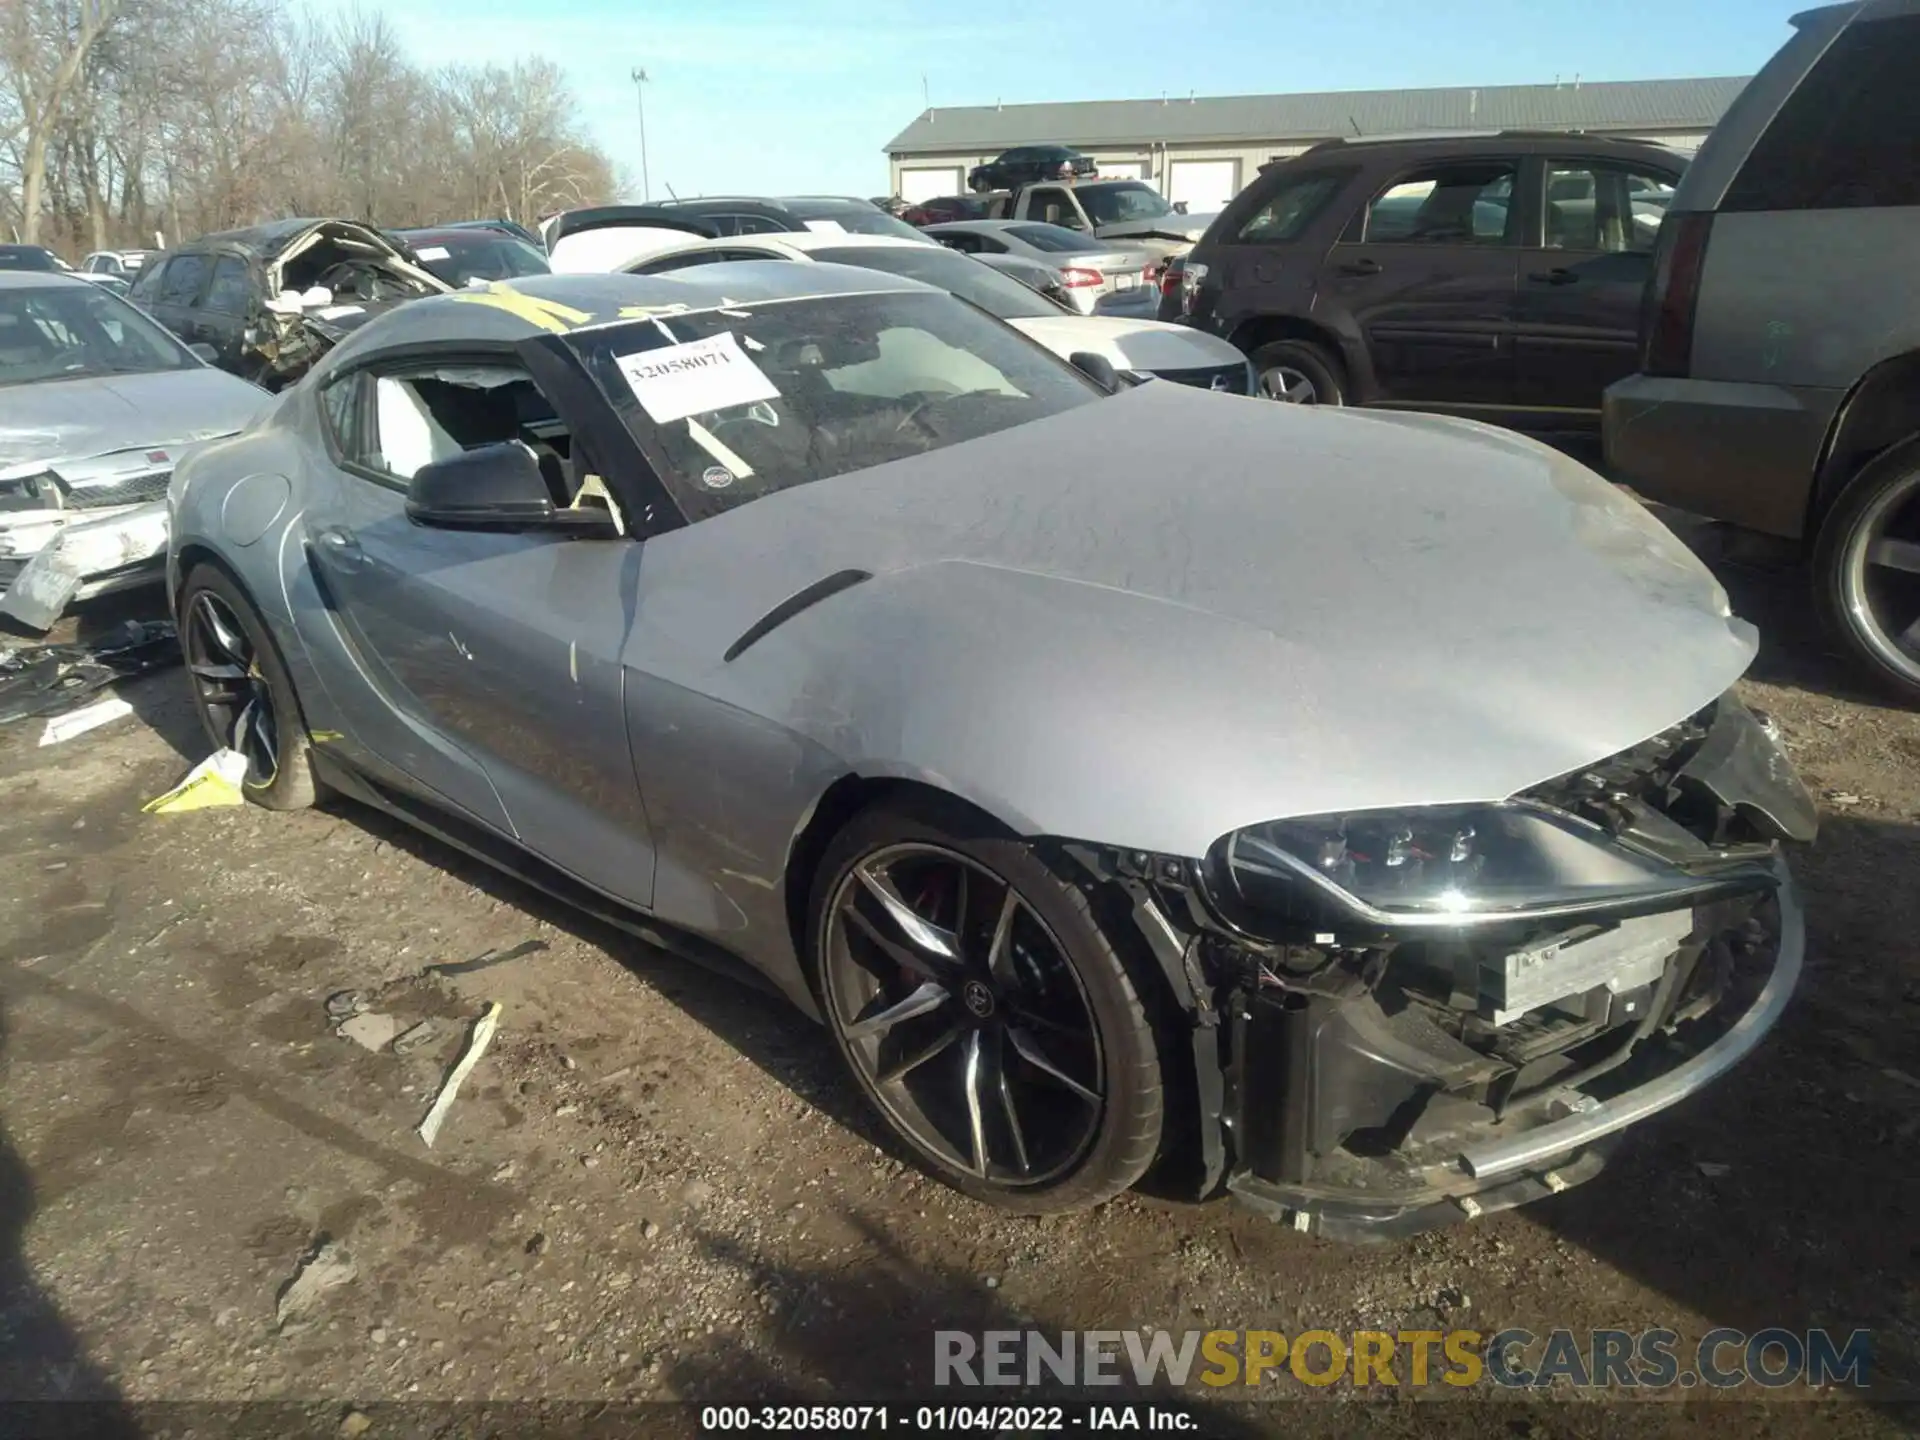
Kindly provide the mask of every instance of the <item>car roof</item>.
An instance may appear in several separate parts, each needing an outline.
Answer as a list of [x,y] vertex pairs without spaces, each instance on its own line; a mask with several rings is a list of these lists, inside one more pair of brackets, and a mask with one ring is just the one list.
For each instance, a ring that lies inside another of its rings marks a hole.
[[832,232],[798,231],[765,233],[698,240],[647,253],[631,262],[642,265],[668,256],[717,250],[731,250],[761,244],[800,252],[809,256],[814,250],[857,248],[902,248],[923,249],[934,243],[897,236],[842,231]]
[[410,242],[423,239],[458,244],[474,244],[503,239],[516,240],[521,238],[506,230],[483,226],[440,226],[402,229],[392,232],[406,238]]
[[[51,285],[69,285],[83,287],[90,290],[98,288],[95,283],[81,278],[77,273],[55,270],[28,270],[0,269],[0,289],[17,289],[36,288]],[[3,249],[36,249],[41,247],[8,246]]]
[[1317,161],[1347,157],[1365,159],[1381,154],[1397,156],[1404,154],[1467,155],[1555,152],[1575,147],[1583,151],[1643,156],[1658,155],[1685,160],[1684,156],[1656,142],[1572,131],[1503,130],[1438,134],[1405,134],[1335,138],[1320,142],[1299,154],[1270,162],[1261,169],[1312,159]]
[[939,231],[1002,232],[1040,227],[1061,230],[1097,244],[1097,240],[1048,222],[1030,218],[978,218],[940,222],[922,228],[928,232]]
[[540,275],[408,301],[358,328],[321,362],[328,371],[363,356],[416,345],[460,343],[511,344],[544,335],[629,321],[678,308],[696,311],[740,304],[892,290],[938,291],[936,287],[886,273],[833,264],[796,264],[785,259],[715,264],[665,276],[600,273]]

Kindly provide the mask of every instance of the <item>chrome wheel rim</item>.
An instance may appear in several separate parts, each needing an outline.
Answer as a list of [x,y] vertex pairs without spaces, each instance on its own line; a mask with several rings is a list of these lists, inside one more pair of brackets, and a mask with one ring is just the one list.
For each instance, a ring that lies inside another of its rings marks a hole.
[[213,733],[224,747],[236,751],[247,760],[246,784],[255,789],[272,785],[278,772],[278,726],[269,686],[258,665],[258,657],[232,609],[212,591],[200,591],[189,606],[186,630],[186,658],[198,701]]
[[902,1134],[923,1153],[966,1175],[1010,1188],[1037,1187],[1070,1171],[1092,1147],[1104,1115],[1104,1061],[1099,1032],[1082,982],[1052,931],[1008,882],[971,858],[932,844],[902,843],[873,852],[849,869],[831,898],[824,927],[824,976],[828,1013],[865,1085]]
[[1305,372],[1293,366],[1279,365],[1262,370],[1259,379],[1259,392],[1263,398],[1291,404],[1320,404],[1314,382]]
[[1856,523],[1843,557],[1841,578],[1844,602],[1851,624],[1864,645],[1907,682],[1920,684],[1920,470],[1915,470],[1876,499]]

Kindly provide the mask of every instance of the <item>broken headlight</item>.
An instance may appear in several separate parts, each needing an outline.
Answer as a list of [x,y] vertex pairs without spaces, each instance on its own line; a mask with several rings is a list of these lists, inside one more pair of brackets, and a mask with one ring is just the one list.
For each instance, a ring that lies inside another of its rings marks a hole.
[[1455,925],[1523,916],[1574,912],[1616,904],[1682,897],[1710,887],[1712,882],[1615,843],[1604,830],[1571,816],[1522,802],[1365,812],[1284,820],[1247,828],[1227,838],[1224,858],[1234,886],[1246,903],[1262,911],[1297,915],[1326,908],[1325,903],[1381,924]]

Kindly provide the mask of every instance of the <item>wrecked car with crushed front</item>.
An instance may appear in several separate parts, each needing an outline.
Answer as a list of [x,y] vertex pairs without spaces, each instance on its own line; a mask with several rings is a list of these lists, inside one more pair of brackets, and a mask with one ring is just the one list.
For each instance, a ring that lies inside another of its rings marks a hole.
[[1365,1239],[1507,1207],[1593,1177],[1620,1131],[1719,1078],[1769,1032],[1798,978],[1805,929],[1781,850],[1813,834],[1814,810],[1767,722],[1732,694],[1757,644],[1702,564],[1636,502],[1555,450],[1469,421],[1295,408],[1079,370],[977,309],[909,278],[831,264],[721,263],[656,276],[556,275],[415,302],[361,329],[247,434],[207,450],[175,476],[169,589],[208,737],[245,757],[247,795],[285,810],[330,789],[399,817],[661,945],[770,985],[827,1026],[857,1085],[927,1171],[985,1202],[1030,1214],[1094,1205],[1160,1168],[1162,1192],[1232,1193],[1301,1230]]
[[220,368],[274,391],[296,382],[323,353],[365,322],[401,303],[454,288],[431,272],[404,242],[358,222],[333,219],[291,219],[202,237],[143,265],[129,297],[186,342],[210,347]]

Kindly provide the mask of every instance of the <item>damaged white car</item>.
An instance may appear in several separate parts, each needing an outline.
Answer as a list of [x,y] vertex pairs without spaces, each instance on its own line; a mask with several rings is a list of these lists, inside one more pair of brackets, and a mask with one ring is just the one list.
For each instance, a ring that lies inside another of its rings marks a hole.
[[204,442],[239,432],[271,399],[264,390],[215,368],[135,308],[104,289],[63,273],[0,273],[0,612],[34,629],[47,630],[72,601],[159,579],[168,537],[164,496],[176,463]]

